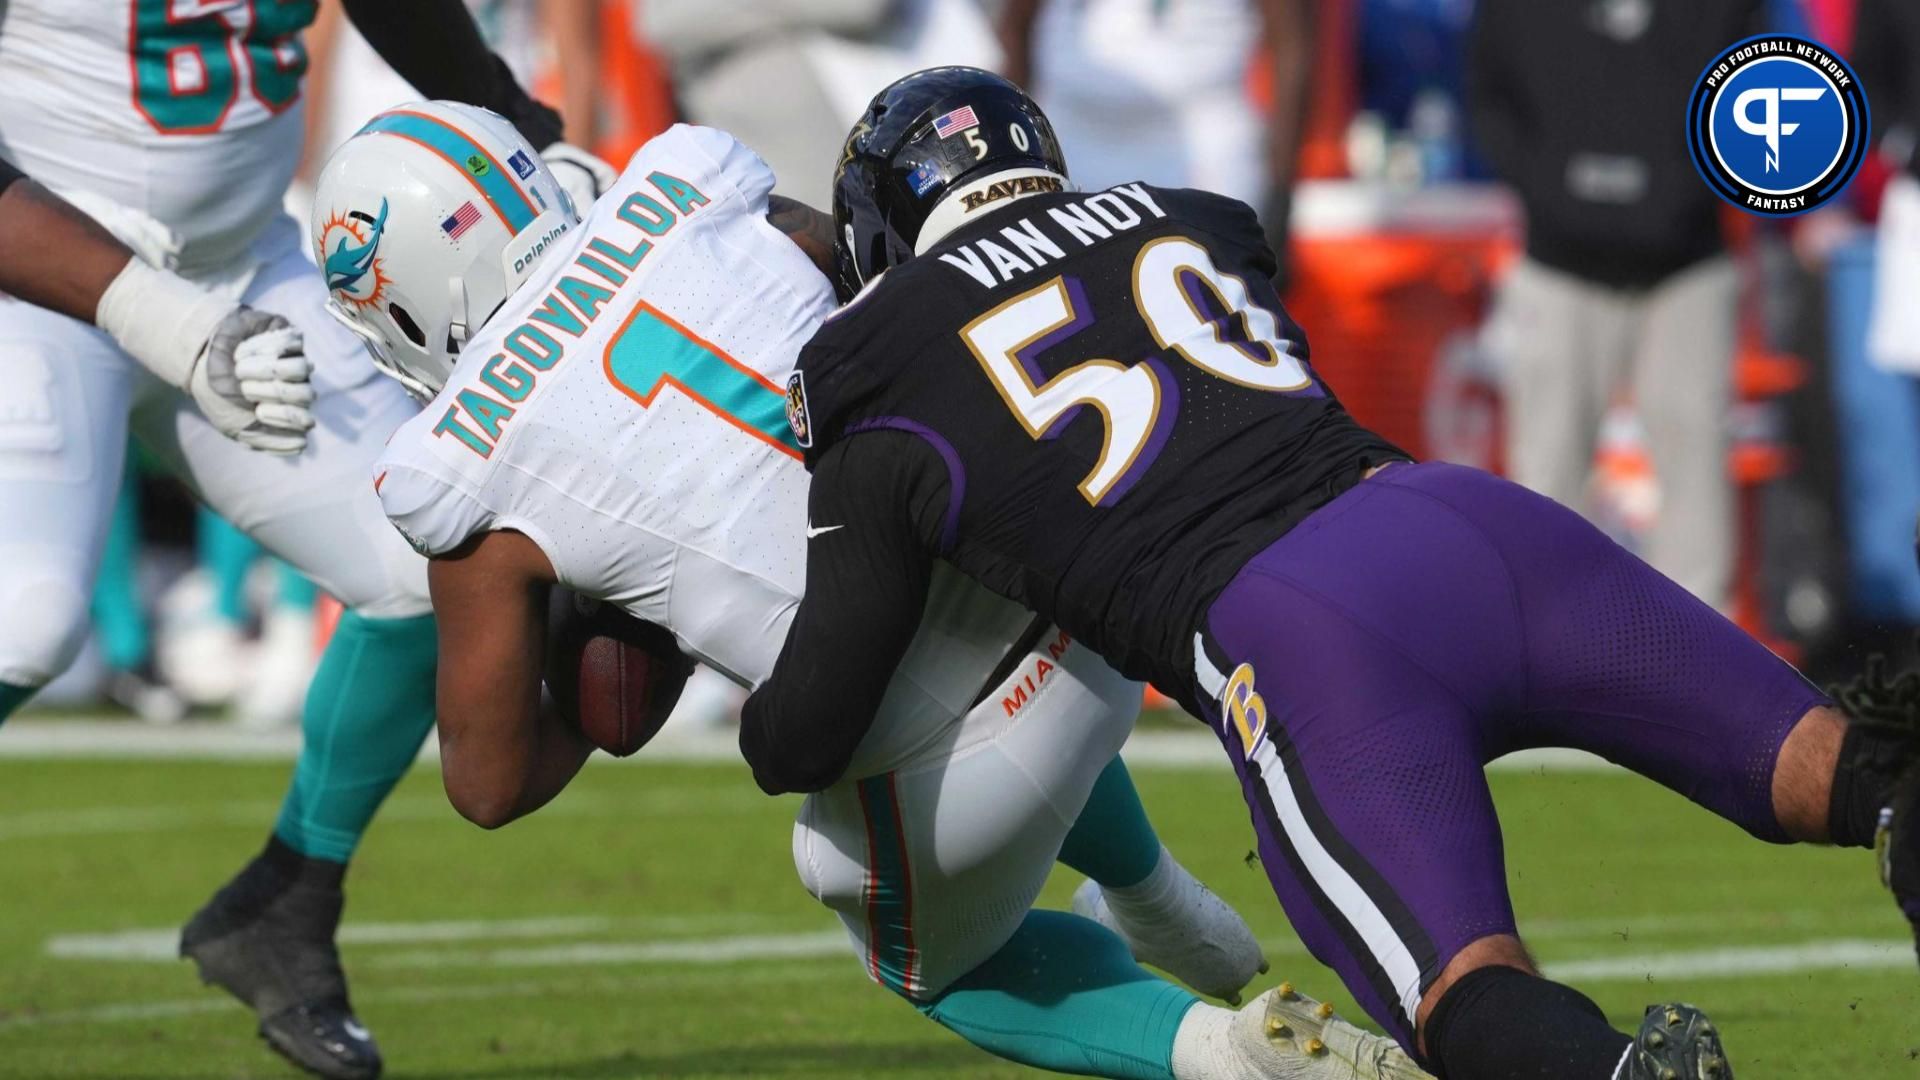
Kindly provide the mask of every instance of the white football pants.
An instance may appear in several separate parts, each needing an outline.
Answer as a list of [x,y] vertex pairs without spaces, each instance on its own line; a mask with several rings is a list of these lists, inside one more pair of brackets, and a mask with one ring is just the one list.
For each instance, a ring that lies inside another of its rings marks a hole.
[[0,681],[30,688],[44,685],[71,663],[87,634],[89,598],[122,472],[129,430],[215,511],[347,605],[373,617],[401,617],[428,612],[425,563],[386,522],[372,487],[372,463],[395,428],[418,410],[399,385],[375,373],[358,340],[325,313],[323,283],[302,250],[302,231],[287,218],[271,227],[255,253],[262,263],[241,299],[253,307],[283,315],[302,331],[316,366],[316,425],[305,452],[292,459],[256,453],[222,436],[182,394],[148,374],[99,329],[16,300],[0,298]]
[[1037,897],[1095,782],[1129,736],[1141,705],[1141,687],[1113,671],[1099,655],[1052,628],[1005,680],[951,730],[950,738],[890,772],[847,780],[807,798],[797,818],[793,841],[795,864],[808,891],[841,918],[872,979],[916,1000],[928,1000],[993,955],[1011,938]]

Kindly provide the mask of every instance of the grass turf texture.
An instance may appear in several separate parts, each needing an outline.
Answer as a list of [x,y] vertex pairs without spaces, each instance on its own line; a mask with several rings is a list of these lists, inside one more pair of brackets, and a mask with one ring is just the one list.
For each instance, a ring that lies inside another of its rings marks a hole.
[[[392,1078],[603,1080],[633,1077],[1009,1077],[1029,1074],[975,1051],[867,982],[852,956],[833,944],[838,925],[797,886],[787,843],[794,801],[759,798],[741,767],[640,764],[591,768],[549,809],[489,835],[454,818],[430,769],[416,770],[390,802],[349,878],[348,925],[512,921],[495,927],[404,928],[344,948],[359,1011],[382,1042]],[[28,1078],[293,1077],[254,1037],[250,1016],[195,981],[185,961],[72,958],[49,953],[53,936],[176,926],[261,843],[286,778],[285,764],[0,761],[0,867],[6,883],[0,926],[0,1076]],[[1906,933],[1861,852],[1775,849],[1755,842],[1650,784],[1619,774],[1508,773],[1495,776],[1521,924],[1547,965],[1682,958],[1705,951],[1848,941],[1898,942]],[[1704,976],[1618,972],[1577,982],[1629,1031],[1645,1003],[1682,997],[1706,1007],[1721,1025],[1741,1077],[1920,1078],[1920,971],[1881,963],[1861,969]],[[1302,954],[1249,855],[1250,829],[1227,772],[1136,769],[1136,775],[1165,840],[1191,867],[1249,916],[1275,964],[1256,990],[1288,977],[1358,1017],[1332,976]],[[1063,907],[1077,879],[1062,871],[1044,901]]]

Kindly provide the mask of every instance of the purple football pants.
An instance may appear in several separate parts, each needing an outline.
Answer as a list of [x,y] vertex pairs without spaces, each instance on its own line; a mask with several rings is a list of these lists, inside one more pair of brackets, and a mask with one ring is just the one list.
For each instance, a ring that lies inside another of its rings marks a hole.
[[1419,997],[1458,952],[1482,936],[1515,933],[1499,828],[1483,770],[1486,762],[1520,748],[1550,746],[1586,749],[1662,783],[1768,842],[1786,840],[1771,807],[1771,777],[1780,747],[1799,718],[1828,699],[1754,639],[1566,509],[1543,497],[1477,470],[1441,464],[1393,465],[1320,509],[1248,563],[1213,603],[1196,647],[1196,667],[1214,725],[1239,772],[1268,876],[1292,923],[1315,957],[1334,968],[1367,1011],[1411,1052]]

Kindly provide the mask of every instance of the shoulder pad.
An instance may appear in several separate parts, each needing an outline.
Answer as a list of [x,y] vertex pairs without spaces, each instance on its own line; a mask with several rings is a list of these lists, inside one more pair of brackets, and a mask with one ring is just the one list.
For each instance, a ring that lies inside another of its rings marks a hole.
[[749,205],[763,211],[767,197],[774,187],[776,178],[772,170],[759,155],[728,133],[718,129],[680,123],[648,141],[629,163],[628,170],[637,181],[656,169],[692,166],[719,178],[736,190]]

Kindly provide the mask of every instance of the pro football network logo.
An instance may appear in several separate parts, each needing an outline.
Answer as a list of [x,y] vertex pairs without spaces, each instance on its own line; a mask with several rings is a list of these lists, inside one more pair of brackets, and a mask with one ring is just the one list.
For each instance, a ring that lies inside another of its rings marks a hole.
[[1816,208],[1841,193],[1856,173],[1868,146],[1870,116],[1863,88],[1846,62],[1817,41],[1786,35],[1764,35],[1740,41],[1715,58],[1702,73],[1690,100],[1688,115],[1689,148],[1696,168],[1715,193],[1737,207],[1761,215],[1792,216]]
[[377,254],[388,213],[388,201],[383,199],[377,217],[358,210],[332,213],[322,225],[318,246],[324,257],[323,269],[328,290],[344,301],[362,309],[380,303],[389,282]]

